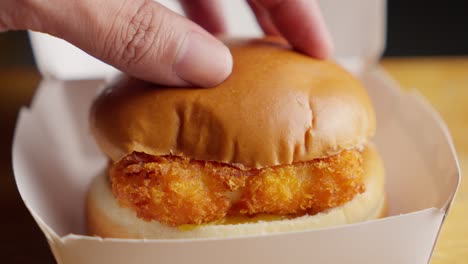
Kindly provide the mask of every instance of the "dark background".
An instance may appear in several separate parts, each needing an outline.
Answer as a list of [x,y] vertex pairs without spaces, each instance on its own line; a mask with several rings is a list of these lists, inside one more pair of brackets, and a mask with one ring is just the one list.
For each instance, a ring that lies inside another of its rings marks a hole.
[[[10,152],[14,126],[19,106],[28,104],[40,77],[35,69],[33,58],[28,42],[27,35],[23,32],[10,32],[0,34],[0,161],[1,172],[0,177],[0,203],[3,217],[1,225],[3,229],[0,242],[0,258],[2,263],[32,263],[31,259],[34,259],[33,263],[53,263],[54,261],[49,251],[46,241],[24,206],[17,192],[12,175]],[[468,1],[454,1],[388,0],[388,23],[387,46],[384,56],[388,57],[397,56],[468,56]],[[21,73],[21,81],[9,77]],[[20,242],[19,238],[28,238]]]

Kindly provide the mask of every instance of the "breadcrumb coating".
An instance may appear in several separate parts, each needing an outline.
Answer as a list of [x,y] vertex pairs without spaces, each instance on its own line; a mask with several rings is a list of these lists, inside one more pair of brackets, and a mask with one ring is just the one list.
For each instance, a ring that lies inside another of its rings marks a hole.
[[233,166],[217,162],[193,160],[176,156],[154,156],[143,153],[134,152],[126,156],[120,161],[109,166],[112,192],[121,206],[133,209],[140,218],[149,221],[155,220],[170,226],[176,226],[207,223],[221,220],[225,217],[268,215],[290,217],[317,213],[343,204],[350,200],[357,194],[365,191],[363,180],[363,160],[361,152],[357,150],[345,150],[339,154],[325,158],[285,165],[275,166],[258,169],[243,170]]

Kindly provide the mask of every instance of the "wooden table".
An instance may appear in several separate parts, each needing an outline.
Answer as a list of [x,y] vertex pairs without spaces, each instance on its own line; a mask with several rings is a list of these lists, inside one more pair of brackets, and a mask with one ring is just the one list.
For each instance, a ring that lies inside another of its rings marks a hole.
[[[0,257],[4,263],[53,263],[53,259],[49,251],[45,240],[25,208],[18,194],[12,177],[10,151],[11,142],[17,111],[20,106],[28,103],[39,80],[39,75],[33,69],[0,69],[0,123],[2,127],[0,132],[1,154],[2,159],[0,165],[0,205],[3,212],[7,212],[10,217],[2,219],[2,226],[6,229],[2,235],[2,249],[0,254],[7,254]],[[430,101],[446,121],[453,136],[459,157],[462,170],[468,169],[468,58],[412,58],[410,59],[385,59],[381,63],[401,85],[405,89],[416,89]],[[463,264],[468,263],[468,183],[463,180],[458,195],[444,226],[433,256],[432,264]],[[25,240],[20,241],[20,237]]]
[[[462,172],[468,170],[468,57],[466,58],[421,58],[399,59],[386,59],[381,63],[384,67],[401,85],[405,89],[415,89],[425,96],[439,112],[447,124],[454,140],[460,163]],[[431,262],[433,264],[468,264],[468,184],[467,180],[462,180],[457,196],[444,225]]]

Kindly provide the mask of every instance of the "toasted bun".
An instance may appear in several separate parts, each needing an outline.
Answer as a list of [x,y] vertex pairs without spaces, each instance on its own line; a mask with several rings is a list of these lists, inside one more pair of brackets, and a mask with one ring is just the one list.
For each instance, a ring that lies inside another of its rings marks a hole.
[[138,151],[153,155],[165,155],[172,154],[199,160],[216,161],[247,168],[258,168],[309,160],[326,156],[364,144],[375,131],[375,119],[373,109],[365,90],[353,76],[333,62],[316,60],[293,51],[283,42],[267,39],[227,41],[232,53],[234,62],[233,72],[227,80],[213,88],[171,88],[158,86],[134,79],[124,77],[106,89],[95,102],[91,115],[91,126],[98,143],[106,154],[115,162],[132,151]]
[[202,225],[186,231],[176,228],[163,225],[156,221],[149,222],[139,219],[131,209],[120,207],[112,193],[105,172],[98,176],[93,183],[89,191],[87,205],[88,228],[89,234],[103,237],[160,239],[169,238],[187,238],[224,237],[245,236],[307,230],[317,228],[347,224],[384,217],[385,209],[384,175],[381,161],[373,147],[369,147],[364,150],[364,164],[366,191],[342,206],[311,216],[304,216],[287,220],[263,221],[252,223],[218,225],[214,224]]

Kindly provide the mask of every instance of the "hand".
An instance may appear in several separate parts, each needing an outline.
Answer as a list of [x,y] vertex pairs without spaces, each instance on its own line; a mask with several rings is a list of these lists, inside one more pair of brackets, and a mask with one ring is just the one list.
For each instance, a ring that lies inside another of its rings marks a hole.
[[[230,74],[232,67],[232,58],[228,49],[212,35],[225,32],[219,0],[180,0],[187,15],[192,21],[173,12],[156,2],[148,0],[0,0],[0,31],[28,29],[47,33],[66,40],[94,56],[136,77],[158,83],[170,85],[188,85],[213,86],[223,81]],[[326,58],[331,51],[331,40],[326,30],[316,0],[247,0],[266,34],[283,35],[295,48],[309,55],[319,58]]]

